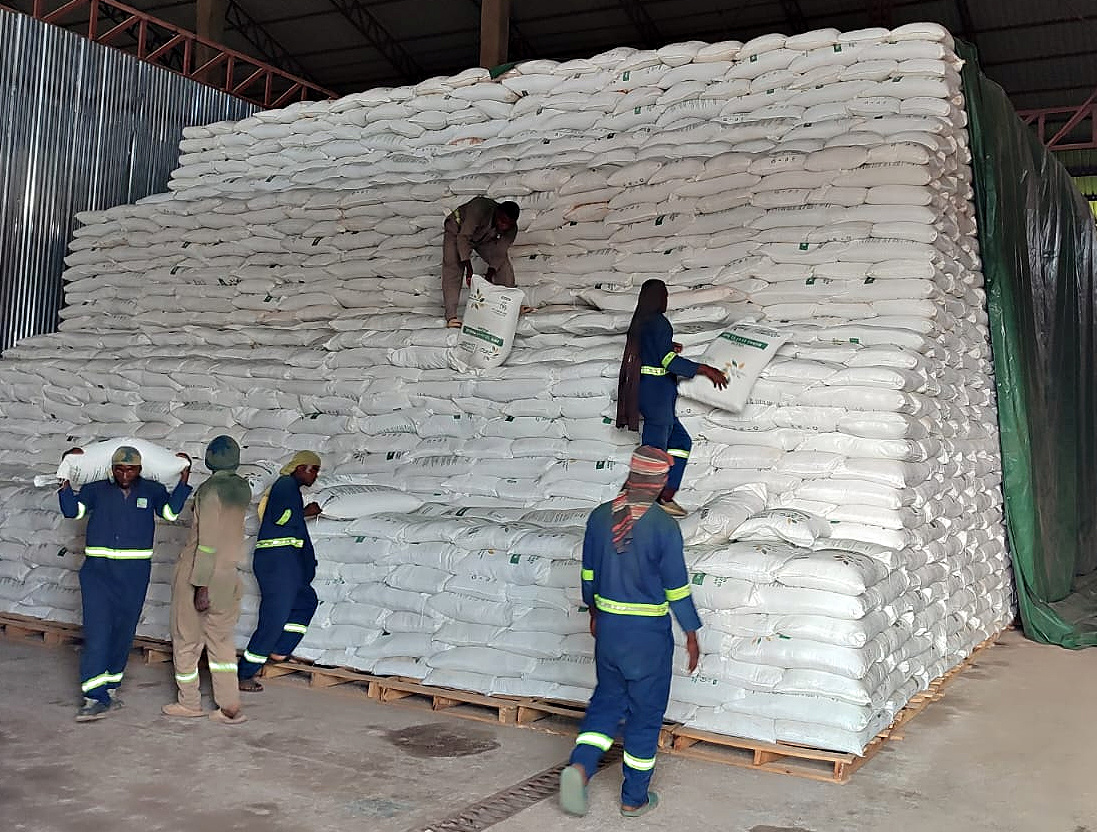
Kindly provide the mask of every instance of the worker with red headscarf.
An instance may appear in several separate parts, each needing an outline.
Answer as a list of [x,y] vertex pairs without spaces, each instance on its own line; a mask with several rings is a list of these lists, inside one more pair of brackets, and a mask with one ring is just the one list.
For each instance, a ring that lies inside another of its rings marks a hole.
[[694,362],[679,355],[682,347],[673,341],[673,329],[666,317],[668,294],[666,283],[652,278],[642,285],[637,305],[629,328],[619,376],[617,427],[638,430],[641,415],[643,419],[642,444],[668,451],[674,461],[667,482],[657,502],[669,514],[680,518],[688,513],[673,499],[681,483],[692,444],[691,438],[675,414],[678,378],[691,378],[698,373],[705,376],[719,389],[726,388],[728,381],[726,375],[714,366]]

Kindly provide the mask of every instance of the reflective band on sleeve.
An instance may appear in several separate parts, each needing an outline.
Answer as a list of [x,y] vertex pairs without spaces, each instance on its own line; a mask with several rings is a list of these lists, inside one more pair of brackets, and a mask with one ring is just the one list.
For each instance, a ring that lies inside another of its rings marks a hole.
[[287,547],[304,548],[304,540],[299,538],[286,537],[267,540],[261,540],[256,543],[256,549],[273,548],[289,546]]
[[150,559],[153,553],[152,550],[127,550],[115,549],[104,547],[85,547],[85,556],[90,557],[99,557],[122,560],[143,559]]
[[455,220],[458,226],[460,226],[461,220],[460,213],[460,209],[455,209],[451,215]]
[[613,739],[607,735],[595,732],[585,732],[578,735],[575,742],[576,745],[592,745],[604,751],[608,751],[613,743]]
[[676,357],[677,353],[673,351],[667,353],[663,358],[661,363],[664,368],[668,367],[672,360]]
[[210,554],[216,554],[216,548],[199,544],[197,548],[199,552]]
[[640,369],[641,374],[657,376],[663,376],[667,374],[666,368],[656,367],[644,365]]
[[211,672],[237,672],[238,666],[236,662],[226,662],[222,663],[209,661],[208,664]]
[[629,615],[645,617],[657,617],[667,615],[670,607],[667,603],[653,604],[618,602],[595,595],[595,604],[597,609],[604,612],[621,615]]
[[623,754],[623,762],[628,767],[638,771],[649,771],[653,769],[655,764],[655,757],[649,758],[640,758],[632,755],[625,751]]
[[594,578],[594,570],[590,569],[581,569],[581,580],[586,581],[592,581]]
[[307,625],[292,623],[287,623],[283,628],[285,632],[290,632],[304,635],[307,631]]
[[179,515],[174,512],[169,505],[165,504],[161,512],[163,517],[169,522],[173,522],[177,519]]
[[688,584],[681,587],[673,589],[665,589],[665,595],[669,603],[670,602],[678,601],[691,595],[690,585]]
[[78,502],[78,507],[76,517],[73,519],[81,519],[85,516],[87,511],[86,506],[82,502]]
[[175,678],[177,682],[184,684],[198,680],[199,676],[199,672],[197,669],[191,673],[185,674],[175,674]]
[[245,650],[242,657],[247,661],[256,664],[265,664],[268,657],[254,654],[247,650]]
[[290,520],[292,516],[292,512],[290,509],[286,509],[275,523],[277,525],[284,525]]
[[684,459],[688,459],[690,454],[689,450],[679,449],[668,449],[667,453],[671,456]]

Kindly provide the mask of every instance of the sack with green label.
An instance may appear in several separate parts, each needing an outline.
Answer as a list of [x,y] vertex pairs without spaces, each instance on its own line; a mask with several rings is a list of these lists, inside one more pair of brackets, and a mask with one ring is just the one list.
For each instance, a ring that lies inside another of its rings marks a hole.
[[700,376],[680,381],[678,390],[681,395],[734,413],[742,410],[759,375],[777,351],[788,339],[788,335],[778,330],[757,324],[741,323],[722,333],[708,346],[704,354],[696,361],[714,366],[726,374],[729,382],[724,390],[717,389],[709,379]]
[[461,372],[498,367],[503,364],[510,353],[524,296],[523,290],[497,286],[477,275],[473,275],[471,288],[466,303],[461,331],[457,343],[450,351],[448,357],[450,366]]

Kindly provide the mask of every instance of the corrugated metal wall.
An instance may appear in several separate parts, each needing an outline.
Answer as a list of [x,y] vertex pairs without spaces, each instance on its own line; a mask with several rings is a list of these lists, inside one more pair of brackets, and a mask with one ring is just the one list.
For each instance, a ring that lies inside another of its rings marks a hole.
[[0,166],[0,349],[5,349],[21,338],[56,330],[61,302],[63,261],[78,211],[103,209],[166,190],[170,172],[177,164],[183,127],[226,119],[242,119],[257,110],[256,106],[29,17],[0,9]]

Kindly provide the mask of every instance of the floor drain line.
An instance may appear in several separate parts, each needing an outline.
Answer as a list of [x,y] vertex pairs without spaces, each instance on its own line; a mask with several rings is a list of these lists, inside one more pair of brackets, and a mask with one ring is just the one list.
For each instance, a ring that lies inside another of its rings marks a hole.
[[[407,831],[412,832],[478,832],[487,829],[556,794],[558,790],[559,774],[566,764],[561,763],[496,793],[479,802],[465,807],[450,817]],[[600,769],[621,760],[620,752],[615,749],[604,756]]]

